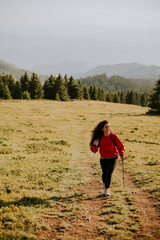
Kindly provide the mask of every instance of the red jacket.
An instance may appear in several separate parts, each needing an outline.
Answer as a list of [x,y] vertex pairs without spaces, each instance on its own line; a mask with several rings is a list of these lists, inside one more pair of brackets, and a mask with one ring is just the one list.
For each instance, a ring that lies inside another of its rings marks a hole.
[[[100,141],[99,152],[102,158],[113,158],[117,156],[119,153],[119,155],[123,155],[125,151],[123,144],[121,142],[118,137],[114,134],[114,137],[112,133],[111,133],[112,134],[112,138],[111,139],[111,135],[107,136],[105,136],[103,135]],[[95,148],[95,147],[93,144],[91,147],[91,151],[94,152]],[[98,147],[96,147],[96,152],[98,151]],[[114,144],[115,142],[116,146]]]

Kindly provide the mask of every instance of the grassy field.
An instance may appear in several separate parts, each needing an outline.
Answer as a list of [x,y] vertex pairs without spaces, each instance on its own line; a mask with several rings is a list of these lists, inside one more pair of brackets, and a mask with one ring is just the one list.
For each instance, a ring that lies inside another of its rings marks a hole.
[[[145,115],[147,108],[132,105],[128,105],[91,101],[60,102],[43,100],[32,101],[22,100],[0,101],[0,239],[4,240],[13,239],[17,240],[22,239],[48,239],[39,235],[40,234],[51,229],[55,237],[52,239],[77,239],[72,237],[71,230],[78,220],[82,219],[82,207],[78,200],[78,196],[87,196],[88,193],[85,188],[90,180],[91,165],[93,154],[89,151],[90,132],[99,121],[106,119],[110,121],[112,130],[117,134],[123,143],[126,150],[125,171],[131,174],[135,183],[141,187],[142,191],[148,192],[155,201],[155,208],[159,208],[159,164],[160,136],[159,132],[160,126],[160,121],[159,117]],[[128,188],[122,189],[122,181],[117,174],[114,174],[113,181],[113,195],[103,206],[103,213],[101,214],[97,228],[97,239],[103,239],[104,232],[111,239],[133,239],[135,233],[139,231],[139,220],[138,209],[134,206],[132,194]],[[96,154],[94,174],[94,178],[101,183],[101,174],[99,164],[99,155]],[[46,224],[45,219],[51,219],[55,221],[56,225]],[[70,235],[64,238],[64,234],[67,230]],[[99,189],[103,194],[103,189]]]

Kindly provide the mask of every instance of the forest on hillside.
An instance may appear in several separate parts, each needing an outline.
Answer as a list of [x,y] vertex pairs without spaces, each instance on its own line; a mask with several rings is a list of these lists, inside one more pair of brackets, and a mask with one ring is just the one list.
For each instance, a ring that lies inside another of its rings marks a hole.
[[[58,77],[52,75],[46,79],[43,85],[36,73],[32,74],[31,79],[28,75],[26,71],[25,74],[21,76],[22,77],[18,80],[16,82],[12,75],[6,75],[4,74],[0,75],[0,99],[42,99],[40,98],[62,101],[66,101],[76,99],[97,100],[110,102],[121,103],[132,104],[144,106],[149,106],[150,96],[150,92],[143,92],[143,93],[132,90],[126,90],[125,85],[123,81],[121,82],[119,78],[111,78],[114,87],[114,91],[105,91],[104,84],[100,87],[93,85],[87,86],[83,86],[80,80],[76,81],[72,76],[69,78],[65,74],[64,79],[60,73]],[[99,78],[96,76],[97,82]]]
[[114,92],[124,90],[122,91],[126,92],[129,90],[133,90],[137,92],[147,92],[151,91],[155,83],[155,80],[151,79],[130,79],[122,77],[123,76],[114,75],[110,77],[108,77],[104,72],[104,74],[92,76],[89,76],[85,78],[83,78],[77,79],[81,82],[82,86],[89,86],[94,85],[97,87],[102,87],[105,91],[109,91]]

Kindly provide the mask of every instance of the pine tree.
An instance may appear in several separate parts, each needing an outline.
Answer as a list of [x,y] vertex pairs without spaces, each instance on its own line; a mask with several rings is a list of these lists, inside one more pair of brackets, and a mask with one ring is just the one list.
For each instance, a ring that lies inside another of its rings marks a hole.
[[[130,95],[131,104],[136,104],[136,94],[133,90],[132,92],[131,90]],[[137,103],[138,101],[138,94],[137,96]]]
[[135,93],[133,91],[129,91],[128,89],[126,96],[126,103],[129,104],[135,104],[135,100],[136,102],[135,97]]
[[96,86],[93,86],[93,100],[98,100],[98,90]]
[[137,92],[135,92],[135,100],[134,104],[137,105],[141,105],[141,94]]
[[81,86],[77,83],[79,82],[76,82],[72,76],[69,78],[68,89],[68,93],[72,100],[73,99],[81,99]]
[[126,99],[126,97],[124,91],[121,91],[120,97],[120,101],[121,103],[125,103]]
[[64,79],[65,85],[67,89],[68,92],[68,90],[69,79],[67,75],[67,74],[65,74]]
[[91,101],[92,100],[94,99],[93,92],[93,88],[92,84],[89,88],[89,93]]
[[106,94],[103,88],[98,88],[98,100],[102,101],[106,101]]
[[147,106],[148,106],[149,97],[148,93],[143,93],[141,96],[141,106],[144,106],[142,107]]
[[149,113],[154,113],[160,115],[160,79],[158,79],[155,84],[155,89],[154,87],[153,92],[150,97],[150,101],[149,106],[151,109],[150,108]]
[[22,98],[22,94],[21,85],[20,81],[16,81],[15,86],[14,93],[13,97],[15,98],[13,99],[21,99]]
[[50,93],[51,89],[50,91],[51,88],[49,84],[49,80],[47,79],[46,79],[43,86],[44,96],[45,99],[51,99],[51,95]]
[[85,98],[83,99],[90,100],[90,97],[88,88],[86,86],[83,88],[84,97]]
[[78,95],[78,99],[81,99],[82,100],[84,96],[84,94],[82,86],[80,80],[78,80],[78,91],[79,89],[78,93],[79,97]]
[[106,102],[113,102],[113,94],[110,92],[109,91],[106,95]]
[[20,79],[21,87],[22,92],[27,91],[29,91],[30,83],[31,80],[30,79],[26,71],[25,74],[23,76],[22,75]]
[[43,87],[44,93],[44,98],[47,99],[56,99],[55,85],[56,77],[52,75],[47,79],[46,80]]
[[11,93],[8,86],[9,82],[9,75],[4,75],[4,74],[0,76],[0,98],[3,99],[11,99],[12,97]]
[[9,75],[5,74],[7,75],[3,74],[2,76],[1,74],[1,79],[5,86],[6,84],[8,86],[9,83],[8,78],[9,80]]
[[8,74],[8,78],[7,83],[10,93],[12,97],[13,98],[14,98],[15,88],[15,81],[11,73],[9,76]]
[[29,92],[32,99],[37,99],[42,98],[44,93],[43,90],[41,82],[37,74],[33,73],[31,77],[31,80],[29,88]]
[[7,84],[4,84],[3,97],[3,99],[11,99],[12,97]]
[[[63,101],[67,101],[69,98],[66,86],[65,85],[64,79],[62,77],[60,73],[59,75],[56,79],[55,83],[54,88],[56,95],[58,92],[60,100]],[[55,94],[55,100],[56,98],[57,94],[56,96]]]
[[113,97],[113,102],[118,103],[120,102],[120,95],[119,97],[118,93],[115,93]]

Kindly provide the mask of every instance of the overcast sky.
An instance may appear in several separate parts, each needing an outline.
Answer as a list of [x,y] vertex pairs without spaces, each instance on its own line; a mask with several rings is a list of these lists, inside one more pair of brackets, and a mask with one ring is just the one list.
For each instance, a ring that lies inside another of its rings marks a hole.
[[[23,59],[22,52],[26,55],[24,49],[18,52],[16,42],[13,46],[13,41],[17,42],[18,46],[24,48],[25,45],[19,44],[15,38],[18,37],[19,41],[23,41],[20,35],[36,36],[41,36],[41,41],[38,42],[39,46],[43,53],[44,58],[38,62],[39,57],[36,57],[37,51],[32,58],[31,65],[43,64],[52,62],[52,55],[58,56],[57,61],[73,61],[96,64],[113,64],[125,62],[138,62],[144,64],[151,64],[160,65],[160,0],[0,0],[0,35],[8,36],[8,39],[2,37],[0,41],[0,59],[6,60],[25,67],[29,66],[29,63]],[[26,45],[27,52],[30,48],[33,54],[33,47],[36,43],[34,42]],[[50,56],[47,63],[47,58],[43,52],[50,51]],[[54,39],[54,44],[48,43],[47,38]],[[53,58],[53,63],[57,59]],[[48,44],[48,49],[46,46]]]

